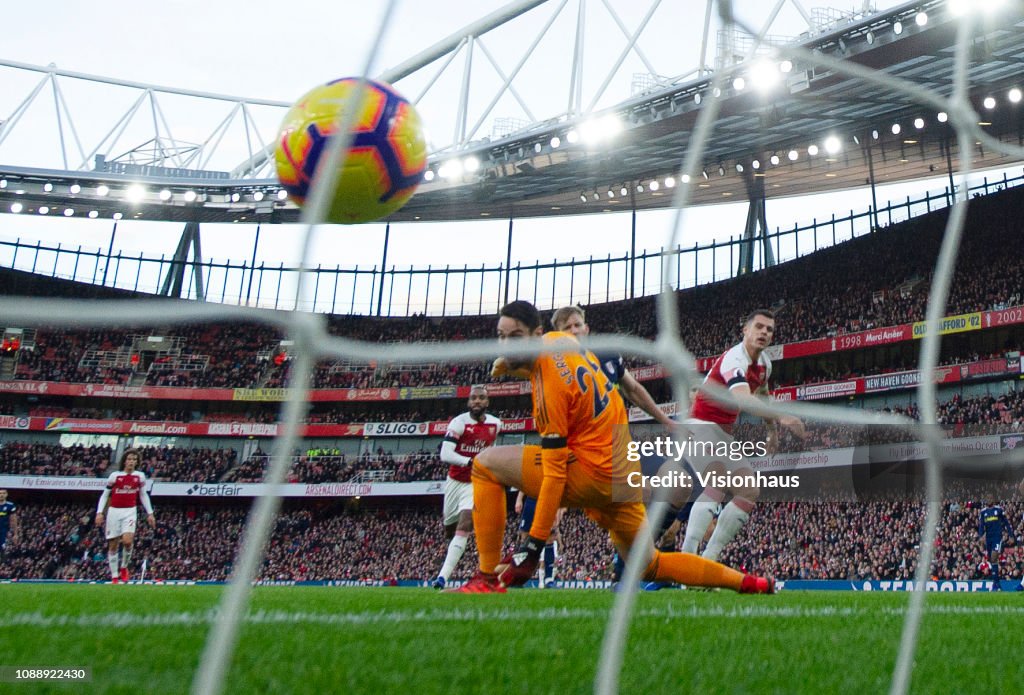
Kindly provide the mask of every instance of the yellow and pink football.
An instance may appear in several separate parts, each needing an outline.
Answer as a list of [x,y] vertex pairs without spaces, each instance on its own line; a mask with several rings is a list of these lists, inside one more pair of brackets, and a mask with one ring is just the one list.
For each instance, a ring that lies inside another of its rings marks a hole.
[[275,153],[275,161],[279,180],[292,199],[300,206],[305,203],[320,158],[326,151],[326,142],[337,126],[343,109],[360,108],[352,130],[352,141],[332,194],[327,222],[349,224],[368,222],[388,216],[402,207],[413,194],[423,177],[427,162],[426,143],[420,118],[413,105],[387,85],[367,80],[364,95],[360,103],[357,78],[341,78],[316,87],[303,96],[287,113],[280,130]]

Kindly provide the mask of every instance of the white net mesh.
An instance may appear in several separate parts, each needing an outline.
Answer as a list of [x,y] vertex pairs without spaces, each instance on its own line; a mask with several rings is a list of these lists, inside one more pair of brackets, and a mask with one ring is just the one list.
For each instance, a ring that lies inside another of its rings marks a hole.
[[[283,405],[281,435],[276,439],[265,480],[271,486],[283,483],[306,406],[313,365],[322,360],[374,360],[378,363],[477,361],[497,357],[498,345],[491,340],[442,344],[372,344],[329,336],[323,317],[297,312],[275,312],[218,305],[143,300],[121,301],[69,301],[62,299],[0,300],[0,309],[10,322],[32,324],[45,315],[50,325],[84,327],[144,325],[158,314],[163,324],[253,320],[281,329],[294,344],[290,399]],[[1003,143],[982,131],[968,97],[968,73],[974,18],[969,12],[959,20],[952,94],[948,97],[899,78],[792,45],[776,46],[777,55],[811,66],[820,67],[875,85],[880,93],[899,92],[932,109],[946,112],[958,138],[960,155],[959,196],[947,222],[927,307],[926,320],[934,327],[944,314],[967,209],[966,185],[975,142],[1016,159],[1024,158],[1024,148]],[[224,593],[193,684],[194,693],[221,693],[248,601],[281,500],[277,495],[259,497],[247,523],[231,582]],[[911,592],[890,692],[905,693],[909,686],[918,632],[925,606],[924,586],[929,574],[938,520],[944,459],[937,430],[925,426],[937,423],[935,383],[922,378],[917,393],[921,411],[919,434],[930,451],[926,467],[927,513],[917,566],[916,591]],[[591,347],[660,361],[670,375],[674,398],[685,408],[692,387],[700,383],[693,357],[680,338],[678,308],[673,292],[666,290],[657,301],[658,338],[654,341],[622,336],[593,336]],[[598,665],[594,689],[601,693],[617,692],[627,630],[635,601],[635,592],[625,590],[617,595]],[[347,143],[334,137],[302,215],[306,227],[302,267],[310,267],[309,248],[318,223],[324,218],[334,174],[343,160]],[[888,424],[919,427],[904,417],[804,403],[774,403],[766,407],[773,411],[826,422],[867,425]],[[721,99],[705,99],[680,174],[699,175],[705,146],[714,128]],[[678,186],[674,194],[675,217],[666,236],[666,249],[684,243],[689,186]],[[747,46],[746,57],[759,55],[766,34],[735,19],[729,2],[722,0],[717,6],[725,31],[740,30],[757,38]],[[941,338],[938,330],[929,330],[922,341],[918,366],[922,374],[931,374],[937,365]],[[392,0],[384,13],[377,37],[366,58],[364,76],[369,70],[396,3]],[[634,552],[622,578],[625,586],[635,586],[645,560]],[[728,69],[717,72],[707,93],[717,93],[733,75]],[[1000,453],[1000,463],[1020,463],[1024,451]],[[505,355],[530,354],[531,348],[503,349]],[[729,392],[704,386],[728,402]],[[670,288],[670,267],[665,265],[664,287]],[[342,123],[339,132],[346,133],[350,124]],[[304,290],[301,278],[296,296]]]

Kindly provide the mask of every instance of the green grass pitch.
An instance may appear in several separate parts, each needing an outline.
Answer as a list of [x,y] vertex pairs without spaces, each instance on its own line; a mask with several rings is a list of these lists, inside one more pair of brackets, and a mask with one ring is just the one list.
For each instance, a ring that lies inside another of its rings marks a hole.
[[[614,595],[606,591],[520,590],[504,595],[467,596],[439,594],[427,589],[301,587],[257,587],[229,676],[227,693],[591,693],[601,640]],[[903,593],[784,592],[768,597],[675,591],[640,594],[630,633],[620,689],[624,693],[881,693],[887,691],[908,596]],[[0,683],[2,693],[187,693],[222,587],[39,585],[0,585],[0,667],[89,667],[94,680],[87,684]],[[911,690],[920,693],[1008,692],[1024,684],[1019,638],[1024,632],[1024,593],[1002,594],[930,594]]]

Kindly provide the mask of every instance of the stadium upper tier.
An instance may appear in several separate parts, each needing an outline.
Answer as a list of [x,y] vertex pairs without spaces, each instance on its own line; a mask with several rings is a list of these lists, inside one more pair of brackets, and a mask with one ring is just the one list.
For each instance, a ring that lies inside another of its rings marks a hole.
[[[390,219],[411,221],[571,215],[614,209],[645,209],[671,206],[672,192],[649,185],[677,175],[699,114],[713,99],[720,99],[720,113],[693,178],[691,202],[698,205],[748,198],[751,188],[762,185],[772,198],[934,176],[960,161],[950,124],[934,107],[918,103],[895,78],[948,98],[952,92],[954,47],[958,19],[943,0],[919,0],[882,12],[846,13],[842,20],[817,28],[798,41],[775,47],[774,84],[763,82],[756,61],[741,62],[752,36],[737,31],[738,47],[720,46],[720,88],[705,68],[693,79],[647,75],[653,85],[617,106],[594,113],[578,105],[568,114],[527,124],[512,133],[457,143],[432,157],[429,176],[416,196]],[[147,220],[295,222],[298,209],[272,196],[279,186],[272,178],[246,179],[241,175],[264,170],[268,152],[251,150],[250,161],[231,172],[179,172],[180,156],[156,167],[131,167],[117,161],[95,164],[95,171],[66,171],[0,166],[0,174],[13,184],[0,190],[0,206],[20,202],[27,211],[43,206],[72,207],[84,216],[90,209],[105,217],[127,209],[121,191],[139,181],[153,189],[131,209]],[[989,145],[972,152],[975,169],[1007,164],[1009,160],[990,145],[998,141],[1017,142],[1017,111],[1009,90],[1021,88],[1017,58],[1024,49],[1024,6],[1007,2],[1000,12],[978,21],[972,40],[969,93],[974,110],[984,118],[969,123]],[[875,70],[885,79],[880,83],[846,76],[824,58]],[[592,123],[613,119],[619,134],[601,143],[588,138]],[[48,74],[118,84],[113,80],[35,66],[20,66]],[[471,172],[450,177],[441,172],[462,167],[469,157],[476,162]],[[110,187],[116,195],[93,195],[100,183]],[[168,200],[158,198],[162,187],[172,194]],[[984,103],[999,94],[997,107]],[[78,184],[74,195],[61,193]]]
[[[747,525],[724,552],[723,563],[783,579],[908,579],[913,576],[924,511],[924,498],[919,492],[875,492],[859,497],[840,488],[814,499],[780,500],[762,496]],[[437,509],[413,504],[408,509],[372,508],[298,508],[284,512],[277,520],[260,580],[393,579],[432,579],[446,551]],[[0,578],[104,579],[110,575],[99,533],[92,525],[94,506],[86,502],[56,502],[22,495],[17,500],[24,534],[19,543],[10,543],[0,559]],[[229,572],[248,510],[244,507],[169,503],[158,506],[156,531],[140,526],[135,557],[147,560],[147,579],[224,580]],[[985,579],[978,566],[982,559],[977,540],[978,510],[993,496],[1001,500],[1009,518],[1018,519],[1024,507],[1012,484],[955,482],[945,493],[938,551],[931,574],[939,579]],[[610,579],[612,550],[606,534],[577,510],[569,510],[562,522],[558,577],[565,579]],[[1002,555],[1002,576],[1019,578],[1024,565],[1020,552]],[[469,546],[455,576],[464,579],[477,564],[475,545]],[[511,550],[517,518],[510,513],[505,535],[506,549]]]
[[[738,341],[740,321],[752,308],[772,308],[777,316],[776,344],[848,335],[868,329],[909,324],[923,319],[934,265],[948,212],[940,210],[757,273],[677,293],[683,342],[700,358],[717,355]],[[35,331],[31,350],[27,338],[15,352],[14,379],[44,381],[244,388],[282,385],[289,364],[287,350],[275,329],[252,324],[186,326],[164,329],[157,325],[124,329],[76,331],[48,329],[42,324],[16,327]],[[972,200],[950,295],[947,316],[1019,306],[1024,292],[1024,264],[1018,254],[1006,252],[1017,245],[1024,226],[1024,193],[1019,188]],[[462,385],[487,381],[487,365],[394,365],[323,363],[318,366],[313,383],[314,388],[385,388],[428,385]],[[406,341],[450,341],[492,337],[494,317],[388,318],[337,315],[329,320],[332,333],[371,342]],[[632,334],[652,339],[656,334],[655,297],[587,306],[587,320],[595,333]],[[126,293],[8,271],[0,276],[3,294],[62,296],[125,297]],[[146,342],[149,335],[163,338],[161,343]],[[996,347],[1019,349],[1020,344]]]

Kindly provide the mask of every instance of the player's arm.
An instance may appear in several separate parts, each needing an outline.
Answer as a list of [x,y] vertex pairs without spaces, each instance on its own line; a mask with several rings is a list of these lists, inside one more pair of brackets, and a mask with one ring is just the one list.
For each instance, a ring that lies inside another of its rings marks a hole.
[[458,454],[455,450],[459,440],[464,431],[465,426],[461,418],[456,418],[450,422],[440,449],[440,457],[441,461],[449,465],[467,466],[471,464],[472,458]]
[[567,478],[567,466],[570,452],[568,445],[570,403],[573,396],[572,387],[564,384],[554,368],[551,357],[541,356],[544,362],[532,384],[538,403],[538,430],[541,437],[541,457],[543,478],[529,535],[543,544],[549,536],[562,500]]
[[468,466],[473,459],[459,454],[455,451],[456,442],[446,439],[441,443],[440,456],[441,461],[449,465]]
[[508,376],[525,380],[530,378],[530,369],[525,367],[514,369],[510,367],[504,357],[498,357],[493,363],[491,369],[491,376],[495,378],[499,378],[503,376]]
[[100,498],[97,506],[95,522],[96,526],[102,526],[107,506],[117,473],[113,473],[108,478],[107,484]]
[[785,414],[776,414],[768,410],[764,401],[751,391],[749,385],[744,381],[729,386],[730,392],[737,404],[739,410],[753,415],[762,417],[771,427],[784,427],[801,439],[805,438],[806,434],[804,423],[797,417]]
[[670,427],[676,424],[658,406],[648,391],[628,370],[624,370],[619,383],[620,390],[627,399],[660,423]]
[[139,499],[147,513],[147,522],[151,527],[155,527],[156,525],[153,507],[149,495],[146,491],[145,486],[146,480],[144,475],[140,472],[136,474],[142,479],[142,486],[139,490],[138,495]]
[[984,509],[979,512],[978,534],[979,540],[985,533],[985,511]]
[[514,508],[516,514],[522,514],[524,504],[525,494],[521,489],[517,495]]

